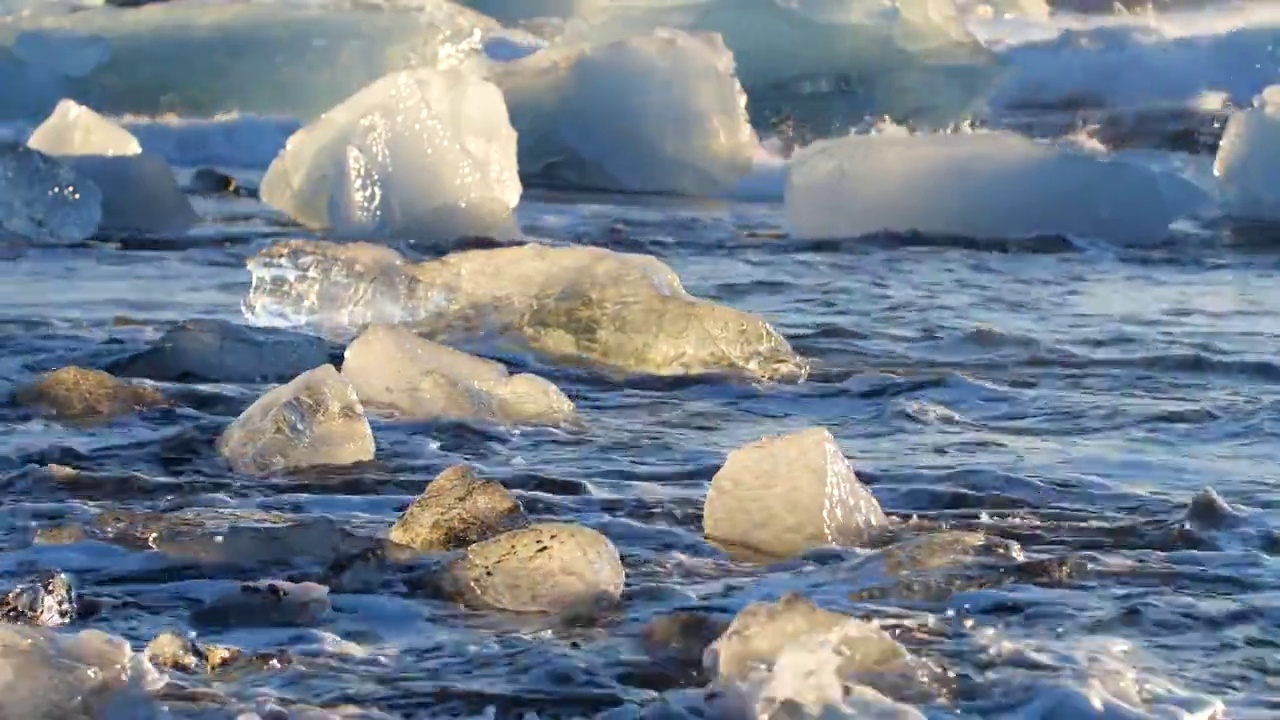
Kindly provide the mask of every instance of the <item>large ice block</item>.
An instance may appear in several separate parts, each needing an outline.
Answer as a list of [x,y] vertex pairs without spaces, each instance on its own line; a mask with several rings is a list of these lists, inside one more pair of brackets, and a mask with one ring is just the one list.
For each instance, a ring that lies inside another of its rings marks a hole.
[[102,214],[102,193],[96,184],[57,160],[25,146],[0,142],[0,237],[13,236],[41,243],[73,243],[85,240],[97,231]]
[[468,235],[512,237],[518,233],[510,217],[523,191],[517,170],[516,133],[511,127],[502,93],[493,83],[463,71],[422,69],[394,72],[367,86],[294,134],[264,176],[260,190],[263,200],[306,226],[348,236],[446,240]]
[[1280,85],[1271,85],[1256,99],[1253,107],[1235,113],[1229,119],[1214,162],[1214,173],[1219,186],[1224,211],[1237,217],[1262,220],[1280,220],[1280,162],[1275,154],[1280,150]]
[[543,50],[521,60],[496,67],[493,79],[503,88],[520,141],[520,166],[523,177],[573,187],[620,191],[712,195],[732,189],[737,180],[751,168],[752,154],[759,144],[746,112],[747,98],[735,75],[733,57],[717,35],[696,36],[673,30],[663,29],[614,42],[580,44]]
[[1045,144],[1008,132],[914,135],[897,128],[877,134],[850,136],[813,143],[792,156],[785,192],[786,218],[791,234],[807,238],[851,238],[882,231],[927,233],[982,238],[1000,238],[1060,235],[1123,242],[1155,242],[1166,237],[1171,221],[1201,210],[1208,196],[1185,178],[1131,162]]

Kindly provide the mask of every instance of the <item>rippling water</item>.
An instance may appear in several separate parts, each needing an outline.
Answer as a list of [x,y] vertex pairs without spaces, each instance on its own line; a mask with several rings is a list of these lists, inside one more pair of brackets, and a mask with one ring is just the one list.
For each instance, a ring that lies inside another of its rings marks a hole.
[[[235,511],[271,512],[273,520],[329,518],[360,534],[381,534],[425,483],[450,464],[467,461],[514,490],[534,517],[575,519],[607,534],[621,549],[629,580],[622,610],[584,628],[546,618],[472,612],[398,593],[334,595],[334,611],[316,629],[202,629],[201,638],[254,650],[289,650],[294,662],[164,690],[177,716],[210,717],[265,694],[319,706],[353,705],[411,718],[474,715],[576,717],[654,700],[661,692],[702,683],[647,658],[639,642],[645,622],[673,608],[728,615],[748,602],[797,589],[835,608],[897,622],[914,651],[944,667],[953,679],[931,717],[987,717],[1010,711],[1043,682],[1079,686],[1132,672],[1224,700],[1232,717],[1269,717],[1278,710],[1280,579],[1272,558],[1280,544],[1270,525],[1280,453],[1280,241],[1268,229],[1190,229],[1159,248],[1087,247],[1053,239],[999,245],[912,236],[816,243],[769,237],[783,222],[778,204],[653,201],[537,194],[520,208],[525,232],[547,239],[656,254],[678,271],[690,292],[763,314],[816,363],[810,381],[797,386],[750,386],[691,381],[611,381],[592,374],[540,366],[577,404],[589,428],[582,434],[373,420],[379,458],[366,465],[258,481],[230,475],[212,447],[218,432],[263,390],[261,386],[163,385],[179,404],[101,426],[60,425],[12,405],[0,407],[1,581],[14,584],[39,569],[67,570],[104,608],[88,625],[123,635],[139,647],[165,628],[190,629],[189,610],[237,581],[268,576],[308,578],[333,558],[323,550],[229,559],[207,549]],[[297,236],[250,200],[200,201],[207,223],[176,249],[161,243],[95,243],[76,248],[12,250],[0,288],[0,382],[16,383],[67,364],[98,365],[142,347],[175,321],[202,316],[237,320],[249,282],[245,259],[282,236]],[[888,513],[917,520],[903,531],[943,524],[1017,541],[1026,557],[1018,566],[941,575],[927,567],[868,575],[827,554],[764,567],[728,557],[701,537],[701,507],[709,482],[727,452],[751,439],[816,424],[829,427]],[[81,524],[105,510],[153,511],[187,518],[190,532],[159,552],[139,543],[50,542],[50,528]],[[1232,512],[1187,512],[1194,495],[1211,486]],[[38,468],[53,464],[75,467],[82,475],[66,482]],[[1027,649],[1024,654],[991,651],[994,636]]]

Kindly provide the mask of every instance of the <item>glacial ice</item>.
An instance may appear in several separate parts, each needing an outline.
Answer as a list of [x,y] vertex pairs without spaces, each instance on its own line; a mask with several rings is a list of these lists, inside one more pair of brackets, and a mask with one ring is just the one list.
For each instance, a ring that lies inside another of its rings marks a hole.
[[[76,99],[110,115],[175,113],[186,116],[209,117],[226,112],[291,115],[309,120],[383,75],[406,68],[456,66],[480,56],[483,34],[501,29],[494,20],[445,0],[422,0],[376,9],[357,2],[281,2],[254,0],[174,0],[126,10],[110,8],[20,18],[0,26],[0,56],[22,32],[43,36],[47,56],[56,58],[60,47],[82,53],[86,42],[101,38],[109,45],[109,57],[81,78],[63,78],[61,87]],[[0,119],[27,119],[23,100],[5,93],[0,99]],[[48,64],[26,65],[30,74],[49,74]]]
[[0,718],[57,718],[61,720],[95,720],[102,718],[158,719],[166,716],[147,693],[158,688],[166,681],[140,654],[132,652],[128,640],[96,630],[83,630],[74,634],[61,634],[46,629],[0,624]]
[[167,381],[246,383],[269,382],[286,382],[308,370],[327,363],[329,359],[329,345],[323,338],[274,329],[252,328],[217,319],[191,319],[171,328],[149,348],[114,362],[109,369],[117,375]]
[[518,234],[510,215],[523,192],[517,169],[517,142],[501,91],[488,81],[463,71],[424,69],[396,72],[377,80],[293,135],[264,176],[260,190],[263,200],[309,228],[326,229],[340,235],[445,240],[467,235],[510,237]]
[[375,448],[372,432],[360,401],[354,390],[332,365],[322,365],[264,394],[227,427],[217,442],[217,449],[235,472],[258,475],[317,465],[342,465],[373,460]]
[[559,425],[574,421],[576,416],[573,404],[555,385],[540,377],[529,375],[510,376],[503,365],[422,338],[404,327],[377,325],[367,329],[347,348],[342,373],[365,404],[389,407],[411,417],[480,420],[513,425]]
[[1240,218],[1275,220],[1280,218],[1280,160],[1276,160],[1276,153],[1280,151],[1280,85],[1271,85],[1255,100],[1254,107],[1237,112],[1229,119],[1214,162],[1214,174],[1217,179],[1224,211],[1229,214]]
[[775,556],[786,557],[829,544],[846,545],[864,544],[889,524],[875,497],[857,478],[830,431],[816,427],[785,435],[768,437],[734,450],[713,478],[704,509],[704,532],[712,539]]
[[786,218],[791,234],[808,238],[850,238],[883,231],[928,233],[983,238],[1026,237],[1049,234],[1128,242],[1156,241],[1166,237],[1171,221],[1200,211],[1209,198],[1200,188],[1184,178],[1127,161],[1106,159],[1065,147],[1049,146],[1006,131],[918,135],[894,128],[878,134],[850,136],[816,142],[795,153],[791,161],[785,194]]
[[662,29],[616,42],[550,48],[496,68],[493,77],[505,94],[519,138],[521,176],[573,187],[618,191],[711,195],[729,190],[749,169],[758,142],[746,112],[747,99],[734,74],[733,56],[716,35],[693,36],[679,31]]
[[179,187],[171,169],[162,158],[142,151],[139,143],[129,132],[90,109],[68,99],[60,102],[51,115],[32,133],[27,143],[29,147],[56,157],[73,168],[77,173],[92,180],[102,191],[102,215],[99,229],[113,232],[183,233],[199,219]]
[[77,243],[90,237],[97,231],[102,215],[102,193],[97,185],[57,160],[25,146],[0,142],[0,237],[14,236],[41,243]]
[[509,341],[558,362],[591,366],[622,373],[661,375],[729,374],[764,380],[803,380],[808,365],[776,330],[759,317],[687,295],[673,271],[655,258],[590,247],[550,247],[536,244],[452,253],[438,260],[409,265],[393,251],[366,244],[342,245],[307,241],[288,241],[264,250],[248,262],[254,279],[243,309],[252,322],[282,325],[311,325],[328,334],[341,333],[354,321],[411,324],[422,335],[453,345],[485,338]]
[[312,582],[295,583],[279,580],[242,583],[238,588],[213,597],[206,605],[192,612],[192,622],[198,625],[214,627],[312,626],[331,609],[328,587]]

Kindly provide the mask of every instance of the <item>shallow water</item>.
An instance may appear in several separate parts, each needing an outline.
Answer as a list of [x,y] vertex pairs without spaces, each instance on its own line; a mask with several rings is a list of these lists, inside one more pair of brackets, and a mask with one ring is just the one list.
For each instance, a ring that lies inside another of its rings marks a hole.
[[[1271,555],[1280,545],[1266,520],[1280,501],[1274,486],[1280,435],[1280,259],[1265,230],[1242,241],[1228,230],[1177,237],[1161,248],[1077,247],[1060,239],[998,246],[911,236],[822,243],[754,237],[782,223],[777,203],[625,202],[616,197],[547,195],[521,205],[522,226],[539,237],[656,254],[678,271],[691,292],[764,314],[817,364],[809,382],[796,386],[749,386],[690,381],[614,381],[583,372],[540,367],[575,400],[589,428],[583,434],[374,420],[379,459],[365,466],[259,481],[229,475],[211,447],[214,436],[262,390],[253,386],[168,386],[184,405],[92,428],[57,425],[16,407],[0,408],[2,487],[0,579],[15,583],[39,568],[72,572],[86,594],[105,599],[106,611],[88,623],[142,644],[167,627],[187,628],[190,609],[236,580],[314,572],[326,558],[277,557],[275,564],[211,562],[98,543],[32,544],[35,529],[82,521],[105,509],[208,511],[206,537],[235,509],[333,520],[360,533],[379,534],[431,477],[450,464],[468,461],[515,490],[535,517],[573,519],[604,531],[620,547],[629,575],[624,608],[594,627],[566,629],[552,619],[477,613],[395,594],[334,596],[334,612],[315,629],[203,631],[202,638],[258,650],[289,648],[295,665],[217,681],[218,705],[268,694],[322,706],[352,704],[401,716],[511,715],[581,716],[652,699],[679,682],[653,666],[636,644],[643,623],[664,610],[702,608],[722,613],[793,588],[865,616],[899,618],[936,636],[920,649],[959,678],[953,697],[935,716],[990,715],[1012,696],[997,689],[1003,672],[1023,673],[1018,682],[1080,682],[1092,672],[1088,647],[1124,638],[1137,648],[1122,664],[1226,701],[1234,718],[1273,713],[1280,578]],[[826,569],[822,557],[764,569],[730,559],[700,537],[701,499],[726,452],[754,438],[814,424],[829,426],[888,512],[1016,539],[1029,559],[1071,560],[1071,572],[1012,575],[993,582],[904,580],[887,588]],[[239,305],[249,286],[244,260],[288,230],[241,200],[203,204],[208,223],[182,251],[104,244],[14,252],[0,290],[3,377],[13,383],[66,364],[99,364],[143,346],[175,321],[197,316],[241,320]],[[1059,655],[1037,671],[979,657],[989,630]],[[1192,495],[1210,485],[1240,513],[1235,522],[1213,529],[1183,519]],[[32,467],[57,463],[83,471],[76,482],[56,482]]]

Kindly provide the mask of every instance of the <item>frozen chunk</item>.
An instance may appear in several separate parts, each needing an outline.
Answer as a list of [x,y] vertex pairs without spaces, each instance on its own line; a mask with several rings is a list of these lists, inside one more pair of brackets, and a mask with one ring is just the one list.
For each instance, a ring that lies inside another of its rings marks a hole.
[[316,465],[345,465],[373,459],[375,447],[371,429],[355,391],[333,366],[326,364],[309,371],[261,396],[224,431],[217,444],[218,450],[236,472],[248,474],[263,474]]
[[191,227],[198,218],[166,162],[158,156],[142,153],[139,143],[128,131],[89,109],[69,100],[63,100],[54,111],[33,133],[28,142],[29,147],[57,157],[74,168],[77,173],[92,180],[102,190],[102,214],[100,229],[109,231],[153,233],[180,233]]
[[520,167],[524,177],[575,187],[621,191],[711,195],[729,191],[752,166],[752,155],[759,144],[746,113],[746,96],[735,75],[733,57],[717,35],[694,36],[678,31],[662,29],[620,41],[543,50],[519,61],[500,66],[494,78],[504,90],[520,140]]
[[0,236],[11,235],[41,243],[77,243],[90,237],[97,231],[102,215],[102,193],[96,184],[60,162],[28,147],[0,142]]
[[874,496],[859,480],[830,432],[823,428],[812,428],[791,434],[767,437],[733,451],[713,478],[704,511],[704,532],[710,538],[783,558],[823,545],[862,545],[888,526],[888,521]]
[[[655,258],[586,247],[548,247],[536,244],[453,253],[437,260],[410,265],[390,250],[293,241],[268,249],[249,261],[255,277],[245,307],[247,315],[280,324],[315,324],[330,333],[358,318],[412,325],[423,335],[454,343],[482,337],[498,337],[558,361],[598,367],[616,372],[667,375],[724,374],[769,380],[801,380],[808,368],[784,338],[762,318],[688,296],[673,271]],[[513,401],[528,409],[535,383],[527,378],[512,381]],[[551,397],[545,384],[532,397]]]
[[[418,0],[394,3],[343,2],[214,2],[184,0],[157,3],[123,12],[114,8],[19,20],[0,28],[0,52],[22,34],[40,36],[43,47],[27,56],[40,64],[28,67],[53,73],[84,72],[71,86],[78,91],[75,98],[109,114],[159,116],[169,112],[188,117],[212,117],[227,112],[312,118],[388,72],[417,67],[457,66],[479,56],[484,34],[501,28],[496,21],[446,0]],[[0,118],[6,119],[11,97],[0,97]],[[100,44],[110,49],[105,58],[94,53]]]
[[[715,676],[727,679],[745,679],[754,668],[771,666],[787,644],[800,637],[824,634],[853,619],[849,616],[823,609],[798,594],[788,594],[775,603],[759,602],[749,605],[738,613],[730,625],[707,650],[703,658],[706,669]],[[903,655],[900,646],[891,655]],[[887,650],[893,650],[893,646],[881,646]]]
[[329,588],[312,582],[295,583],[277,580],[242,584],[236,589],[218,596],[192,613],[192,622],[198,625],[218,627],[307,626],[314,624],[330,610]]
[[388,538],[396,543],[425,552],[447,551],[464,548],[507,531],[527,526],[529,522],[519,501],[500,483],[480,478],[470,467],[460,465],[449,468],[439,474],[402,514],[389,531]]
[[473,8],[505,24],[509,24],[531,19],[549,17],[565,18],[577,16],[606,6],[611,0],[462,0],[460,4]]
[[73,634],[59,634],[43,628],[0,625],[0,718],[57,718],[61,720],[86,720],[121,717],[155,720],[166,716],[148,695],[148,691],[158,689],[166,681],[141,656],[133,653],[128,640],[96,630],[86,630]]
[[37,625],[51,627],[66,625],[74,621],[78,613],[78,596],[70,576],[60,572],[50,572],[17,586],[0,599],[0,620],[10,623]]
[[262,199],[306,226],[346,235],[407,238],[424,240],[451,239],[465,235],[510,236],[516,234],[510,215],[523,190],[517,173],[516,135],[511,126],[502,92],[488,81],[463,71],[424,69],[396,72],[377,80],[293,135],[265,174],[261,188]]
[[329,361],[329,345],[323,338],[288,331],[247,327],[217,319],[196,319],[184,322],[168,330],[152,347],[114,363],[111,369],[118,375],[168,381],[249,383],[284,382]]
[[505,533],[469,547],[463,555],[448,566],[441,581],[446,595],[471,606],[521,612],[556,612],[580,610],[602,603],[613,603],[619,599],[625,582],[625,573],[616,548],[607,537],[587,527],[566,523],[544,523]]
[[1217,178],[1225,212],[1238,217],[1263,220],[1280,220],[1280,162],[1275,155],[1280,149],[1280,85],[1274,85],[1267,88],[1255,101],[1254,107],[1234,113],[1228,121],[1214,163],[1214,174]]
[[909,135],[905,131],[846,137],[816,142],[793,155],[785,192],[786,220],[793,235],[809,238],[853,238],[881,231],[929,233],[980,238],[1013,238],[1052,234],[1126,242],[1158,241],[1166,236],[1172,220],[1195,213],[1208,199],[1199,188],[1183,178],[1124,161],[1103,159],[1080,151],[1047,145],[1007,132],[978,132],[967,134]]
[[402,327],[380,325],[369,328],[347,348],[342,373],[365,403],[392,408],[411,417],[484,420],[505,424],[558,425],[573,421],[576,417],[573,404],[554,384],[532,375],[509,376],[505,366],[425,339]]
[[164,395],[154,388],[123,381],[103,371],[70,366],[45,374],[35,382],[19,389],[15,396],[20,404],[38,408],[57,418],[67,420],[85,420],[110,418],[165,404]]

